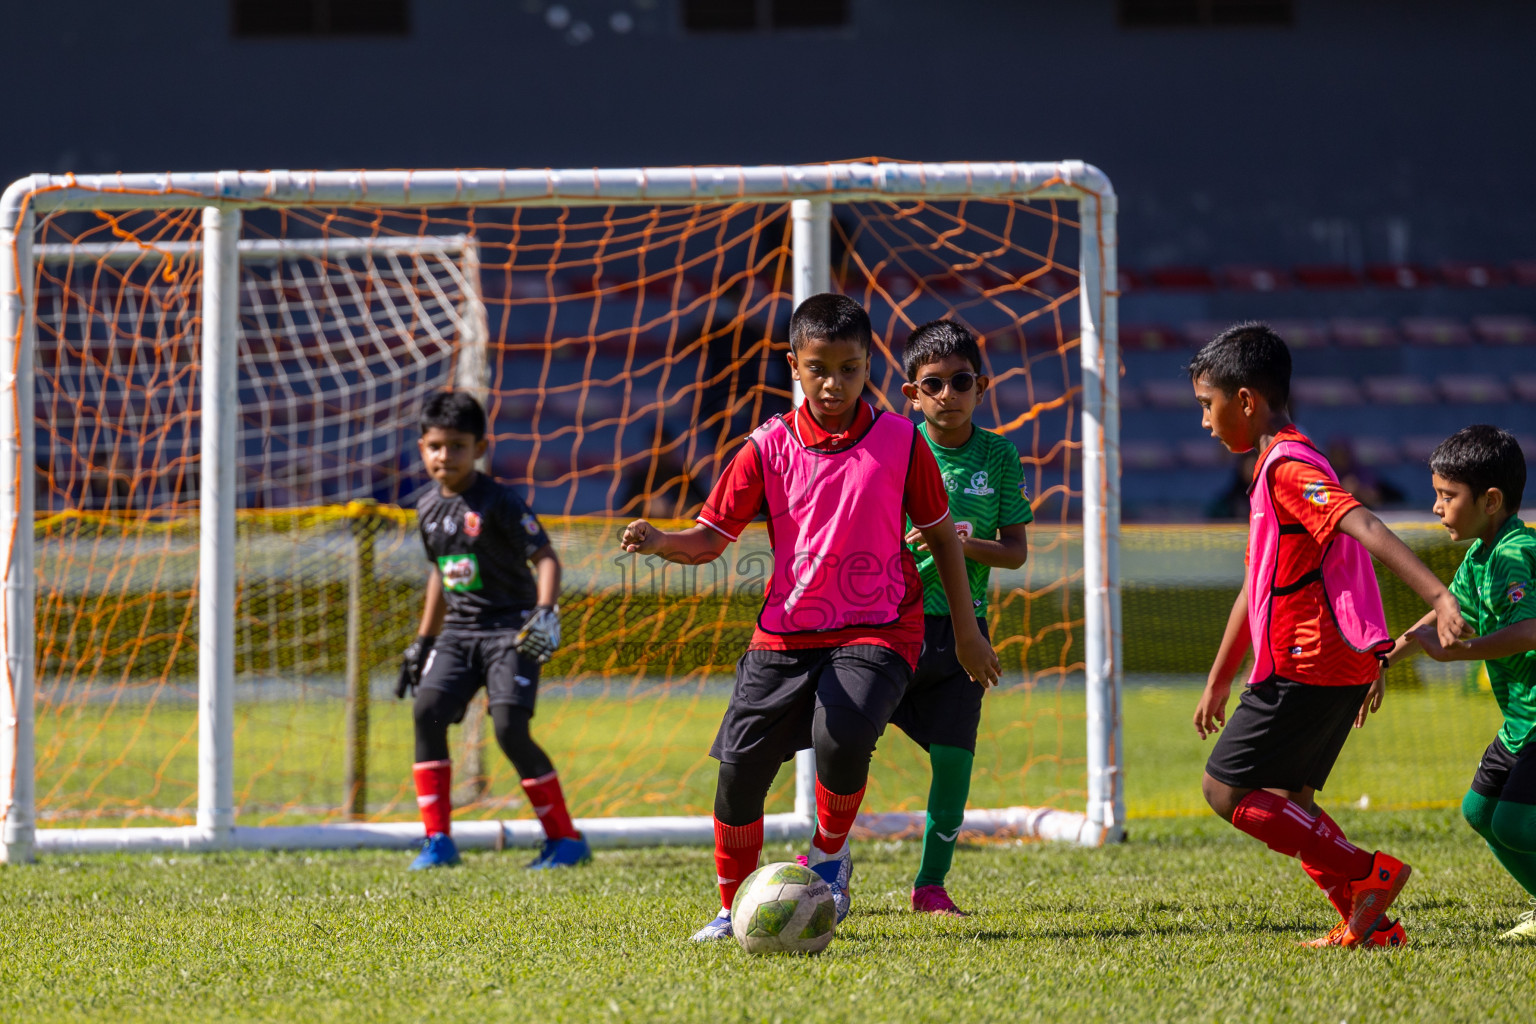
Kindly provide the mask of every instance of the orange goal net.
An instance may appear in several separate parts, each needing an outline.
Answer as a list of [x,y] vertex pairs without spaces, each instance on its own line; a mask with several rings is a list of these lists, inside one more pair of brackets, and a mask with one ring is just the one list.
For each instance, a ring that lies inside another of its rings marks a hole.
[[[551,534],[564,565],[563,646],[544,672],[534,730],[558,765],[575,815],[592,819],[708,815],[715,778],[707,752],[761,599],[767,537],[755,526],[715,564],[685,568],[619,552],[617,534],[629,518],[689,519],[750,429],[792,403],[786,327],[797,294],[828,287],[861,301],[876,324],[869,400],[906,415],[900,347],[918,323],[954,316],[978,333],[992,384],[976,420],[1018,445],[1036,518],[1025,568],[994,574],[991,625],[1005,684],[986,701],[972,806],[1062,808],[1114,829],[1115,697],[1093,691],[1091,620],[1112,662],[1116,605],[1084,572],[1107,578],[1105,537],[1114,534],[1113,381],[1083,377],[1083,307],[1113,308],[1101,279],[1113,238],[1108,186],[1081,165],[984,165],[911,185],[914,166],[875,163],[847,166],[864,188],[814,184],[723,186],[698,170],[686,200],[634,187],[549,185],[507,197],[507,172],[424,172],[355,185],[268,175],[87,179],[38,179],[8,192],[4,240],[17,264],[9,351],[33,353],[30,464],[13,461],[15,512],[30,511],[31,551],[12,541],[7,566],[31,559],[33,651],[12,636],[8,700],[32,702],[31,743],[12,739],[8,764],[43,844],[51,829],[206,826],[210,772],[222,772],[237,827],[414,822],[410,707],[392,695],[399,653],[414,633],[427,572],[410,498],[426,482],[415,450],[419,404],[437,388],[470,388],[484,399],[492,423],[487,471],[522,491]],[[234,436],[220,441],[233,466],[233,606],[226,681],[204,662],[209,500],[207,336],[212,324],[209,202],[236,211],[235,300]],[[516,779],[472,711],[457,736],[458,820],[531,820]],[[867,806],[875,813],[922,810],[928,779],[923,753],[892,729],[877,751]],[[769,802],[770,812],[794,812],[797,780],[787,764]],[[814,203],[817,254],[806,256],[794,203]],[[217,734],[218,686],[229,700],[224,741]],[[1094,280],[1083,279],[1085,236]]]

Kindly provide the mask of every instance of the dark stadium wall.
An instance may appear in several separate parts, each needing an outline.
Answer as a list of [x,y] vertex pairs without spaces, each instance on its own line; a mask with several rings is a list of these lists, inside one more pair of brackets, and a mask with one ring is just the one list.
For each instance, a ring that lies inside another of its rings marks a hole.
[[874,155],[919,159],[1088,159],[1108,171],[1123,198],[1124,263],[1134,265],[1529,259],[1535,234],[1536,86],[1528,52],[1536,36],[1536,5],[1520,2],[1296,0],[1290,27],[1123,28],[1114,0],[852,0],[846,29],[702,34],[682,29],[681,0],[566,0],[564,23],[545,0],[411,0],[409,34],[395,38],[235,39],[231,3],[178,0],[143,5],[81,0],[64,17],[53,6],[10,4],[4,16],[10,47],[11,136],[0,150],[0,176],[37,172],[349,166],[568,166],[809,161]]

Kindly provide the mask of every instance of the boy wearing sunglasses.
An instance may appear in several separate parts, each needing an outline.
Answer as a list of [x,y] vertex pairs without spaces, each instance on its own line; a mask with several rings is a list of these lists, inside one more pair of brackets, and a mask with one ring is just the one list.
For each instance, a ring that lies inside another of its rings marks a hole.
[[[924,416],[919,429],[939,465],[965,558],[971,604],[982,634],[987,635],[986,611],[991,568],[1020,568],[1027,558],[1027,526],[1033,519],[1016,446],[1008,439],[974,425],[971,418],[990,381],[981,371],[981,354],[975,337],[963,325],[948,319],[925,323],[910,335],[902,356],[908,380],[901,391]],[[965,810],[984,690],[957,661],[953,620],[934,558],[920,532],[909,523],[906,539],[915,556],[924,591],[924,643],[914,676],[891,721],[928,752],[932,767],[922,857],[911,896],[914,912],[964,917],[946,891],[945,883]]]

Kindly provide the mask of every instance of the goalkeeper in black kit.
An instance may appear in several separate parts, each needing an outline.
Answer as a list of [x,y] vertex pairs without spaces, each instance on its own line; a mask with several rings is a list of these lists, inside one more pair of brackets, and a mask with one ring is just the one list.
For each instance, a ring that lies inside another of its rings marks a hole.
[[520,775],[522,787],[545,832],[546,841],[530,869],[570,867],[590,860],[590,849],[570,818],[555,767],[530,733],[541,667],[561,643],[557,603],[562,569],[547,534],[520,495],[475,469],[487,450],[485,410],[464,391],[434,394],[422,407],[419,449],[433,483],[417,498],[418,524],[431,568],[419,634],[404,654],[396,696],[414,691],[415,755],[414,780],[426,838],[411,870],[455,865],[460,857],[451,836],[451,767],[447,727],[461,721],[473,696],[485,686],[497,742]]

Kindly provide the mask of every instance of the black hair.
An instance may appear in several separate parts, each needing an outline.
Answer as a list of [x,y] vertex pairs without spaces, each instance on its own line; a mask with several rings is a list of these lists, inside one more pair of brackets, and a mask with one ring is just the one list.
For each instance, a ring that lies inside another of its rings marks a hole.
[[422,434],[433,428],[438,428],[471,434],[477,442],[486,437],[487,419],[483,407],[469,392],[460,390],[443,390],[429,397],[422,407],[420,418],[420,429]]
[[951,356],[960,356],[969,362],[975,373],[982,373],[981,355],[977,339],[968,328],[955,320],[941,319],[928,322],[918,327],[909,335],[902,353],[902,363],[909,381],[915,381],[917,372],[923,366]]
[[806,298],[795,310],[791,318],[789,331],[791,348],[797,352],[810,340],[851,341],[857,342],[867,355],[872,345],[872,326],[867,312],[854,299],[830,293],[822,293]]
[[1229,326],[1200,349],[1185,369],[1193,382],[1204,376],[1229,398],[1243,387],[1262,396],[1275,411],[1284,411],[1288,405],[1292,363],[1288,348],[1282,338],[1267,324],[1255,320]]
[[1511,514],[1517,513],[1522,501],[1526,477],[1526,468],[1522,450],[1514,437],[1509,433],[1493,425],[1479,424],[1463,428],[1441,442],[1430,456],[1429,467],[1433,473],[1449,481],[1469,485],[1475,497],[1480,497],[1492,488],[1497,488],[1503,493],[1505,510]]

